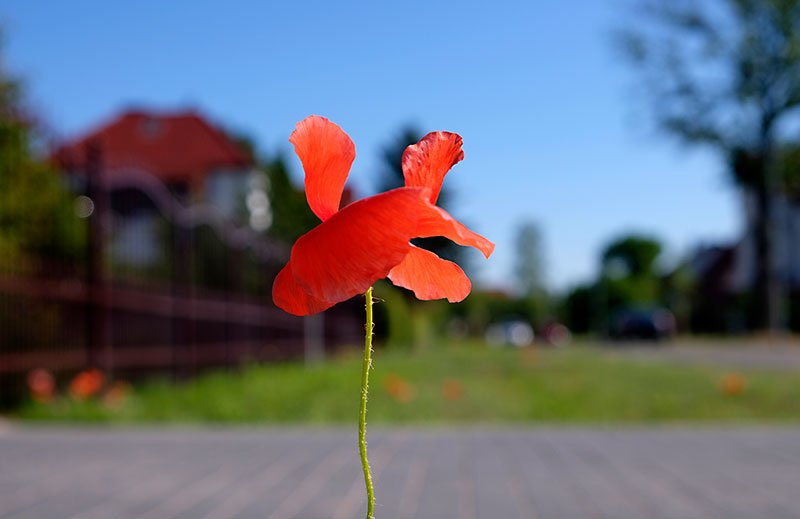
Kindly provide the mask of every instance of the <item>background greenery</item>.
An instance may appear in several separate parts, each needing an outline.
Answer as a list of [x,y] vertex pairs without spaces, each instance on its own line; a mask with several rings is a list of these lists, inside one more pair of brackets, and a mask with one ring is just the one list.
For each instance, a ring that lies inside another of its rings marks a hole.
[[[606,349],[584,345],[561,348],[490,349],[476,342],[407,350],[379,348],[374,357],[368,417],[369,424],[454,423],[614,423],[792,421],[800,420],[800,373],[747,370],[735,373],[728,369],[639,360]],[[168,380],[155,380],[135,386],[130,393],[112,401],[101,395],[81,403],[65,395],[47,404],[27,403],[17,413],[22,418],[40,420],[91,421],[121,423],[173,422],[355,424],[358,402],[360,360],[355,349],[344,355],[309,368],[299,363],[253,366],[237,371],[211,372],[176,386]]]

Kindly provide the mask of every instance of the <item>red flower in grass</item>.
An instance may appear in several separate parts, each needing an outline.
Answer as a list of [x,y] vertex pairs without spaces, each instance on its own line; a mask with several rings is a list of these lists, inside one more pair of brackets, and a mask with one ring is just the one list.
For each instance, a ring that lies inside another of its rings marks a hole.
[[80,372],[72,379],[69,385],[69,392],[73,399],[78,401],[82,401],[95,395],[101,390],[106,380],[105,374],[101,371],[97,369],[89,369]]
[[277,306],[295,315],[310,315],[364,292],[377,280],[388,276],[397,285],[412,289],[420,299],[436,299],[446,297],[451,301],[461,301],[469,292],[471,284],[459,267],[411,245],[410,240],[417,237],[445,236],[460,244],[476,246],[488,257],[494,245],[467,229],[435,205],[444,175],[462,157],[460,136],[440,132],[429,134],[416,145],[408,147],[402,159],[407,186],[366,198],[339,209],[341,194],[355,154],[353,142],[340,128],[323,117],[311,116],[298,123],[290,139],[304,167],[306,195],[310,208],[323,222],[297,240],[292,249],[289,263],[280,271],[273,285],[273,299]]
[[37,368],[28,373],[27,378],[27,383],[32,399],[37,402],[47,402],[51,400],[55,394],[55,380],[51,372],[42,368]]

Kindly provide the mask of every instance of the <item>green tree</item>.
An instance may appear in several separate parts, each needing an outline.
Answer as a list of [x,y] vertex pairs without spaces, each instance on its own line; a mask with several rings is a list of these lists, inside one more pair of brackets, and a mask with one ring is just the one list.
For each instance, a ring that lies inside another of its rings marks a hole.
[[520,292],[526,296],[535,296],[544,292],[544,262],[542,236],[537,224],[530,222],[526,222],[520,226],[517,234],[516,245],[516,258],[515,273]]
[[656,261],[661,252],[662,248],[658,241],[646,236],[631,235],[618,238],[607,245],[602,254],[602,269],[600,279],[596,288],[598,299],[605,308],[606,319],[618,309],[629,306],[656,304],[660,298],[660,277],[656,267]]
[[795,202],[800,201],[800,145],[795,144],[783,147],[779,156],[780,165],[782,188],[786,195]]
[[292,244],[301,236],[320,223],[309,207],[303,192],[295,187],[290,180],[289,170],[283,157],[279,155],[263,161],[261,167],[268,179],[268,193],[270,209],[272,213],[272,222],[267,232],[268,236]]
[[34,153],[35,129],[32,119],[23,108],[22,87],[18,80],[10,76],[0,61],[0,255],[6,264],[3,268],[23,269],[33,267],[38,260],[55,260],[72,262],[82,257],[85,251],[85,224],[76,215],[73,196],[67,191],[60,176]]
[[405,181],[402,166],[402,157],[404,152],[409,145],[416,144],[423,136],[420,130],[411,124],[407,124],[401,128],[395,137],[383,147],[380,154],[382,161],[382,170],[379,177],[379,191],[382,192],[404,186]]
[[625,53],[640,74],[653,103],[655,120],[662,129],[686,143],[711,146],[729,165],[735,181],[754,195],[756,208],[754,227],[757,263],[755,310],[760,328],[775,330],[782,326],[781,293],[773,257],[776,237],[772,211],[773,199],[779,187],[780,165],[776,153],[785,134],[780,133],[780,127],[796,116],[800,101],[800,0],[638,0],[635,20],[620,33]]
[[602,256],[603,271],[614,277],[656,277],[656,261],[661,252],[661,244],[656,240],[647,236],[629,235],[617,239],[608,244],[604,250]]
[[545,319],[550,317],[550,303],[545,284],[545,270],[543,244],[542,236],[539,227],[534,222],[526,222],[521,225],[517,233],[516,244],[515,273],[518,294],[521,298],[522,305],[525,309],[524,314],[531,323],[537,325],[541,324]]
[[[9,74],[0,57],[0,275],[39,274],[52,262],[57,262],[60,267],[78,267],[78,261],[85,256],[86,221],[77,218],[73,197],[62,184],[62,178],[36,154],[37,129],[30,114],[24,108],[24,90],[21,82]],[[36,298],[26,298],[12,292],[8,293],[0,292],[0,351],[36,351],[53,343],[52,331],[60,328],[65,317],[59,307]],[[0,408],[19,403],[26,393],[23,377],[12,372],[4,382],[0,397]],[[70,348],[73,339],[69,337],[60,337],[61,347]],[[23,311],[25,319],[19,318]]]
[[561,307],[561,318],[571,331],[575,333],[586,333],[591,330],[595,319],[595,310],[594,306],[595,295],[595,291],[593,287],[589,285],[581,285],[571,289],[564,298]]

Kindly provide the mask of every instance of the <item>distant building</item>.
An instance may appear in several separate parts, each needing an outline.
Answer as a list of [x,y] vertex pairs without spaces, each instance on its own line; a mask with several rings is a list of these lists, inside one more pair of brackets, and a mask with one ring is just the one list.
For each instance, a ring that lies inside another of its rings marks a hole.
[[[754,290],[757,276],[756,225],[756,204],[754,193],[745,190],[744,197],[745,218],[743,235],[734,243],[726,246],[710,246],[698,248],[689,264],[698,282],[699,294],[710,308],[714,308],[726,314],[720,324],[727,329],[741,329],[747,327],[744,306],[730,303],[738,297],[746,295]],[[800,201],[784,196],[777,196],[773,203],[775,230],[775,259],[778,278],[788,295],[800,292]]]
[[[159,252],[156,208],[165,214],[167,208],[202,205],[222,219],[246,221],[248,211],[261,211],[261,231],[268,210],[262,176],[255,174],[253,158],[221,130],[194,111],[164,112],[134,110],[123,113],[96,129],[67,142],[56,148],[50,157],[56,166],[68,175],[70,185],[77,193],[85,190],[89,146],[95,145],[99,151],[103,183],[111,193],[113,214],[124,218],[115,218],[112,247],[117,255],[134,264],[153,263]],[[254,198],[264,207],[247,208],[244,201],[253,189],[261,191],[262,196]]]
[[[800,288],[800,203],[784,196],[776,196],[773,205],[773,211],[775,226],[775,258],[778,278],[784,287],[795,290]],[[745,196],[746,231],[741,239],[734,248],[734,263],[730,278],[731,289],[735,291],[742,291],[752,289],[756,280],[756,243],[754,230],[756,223],[756,204],[753,193],[747,192]]]

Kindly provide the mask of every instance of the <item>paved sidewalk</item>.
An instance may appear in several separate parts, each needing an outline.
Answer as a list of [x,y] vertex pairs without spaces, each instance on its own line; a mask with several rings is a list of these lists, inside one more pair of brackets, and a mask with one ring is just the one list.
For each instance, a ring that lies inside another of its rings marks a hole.
[[800,346],[796,343],[766,343],[728,340],[722,343],[695,341],[690,343],[680,342],[659,344],[634,342],[606,343],[606,352],[656,362],[672,362],[686,364],[700,364],[720,367],[786,371],[800,371]]
[[[414,429],[390,431],[374,428],[370,432],[370,454],[376,479],[377,518],[489,518],[648,518],[800,518],[800,428],[763,428],[565,429],[556,428],[437,430]],[[10,426],[0,430],[0,517],[5,519],[216,518],[361,518],[364,512],[364,496],[354,431],[294,429],[139,430],[133,429],[33,429]]]

